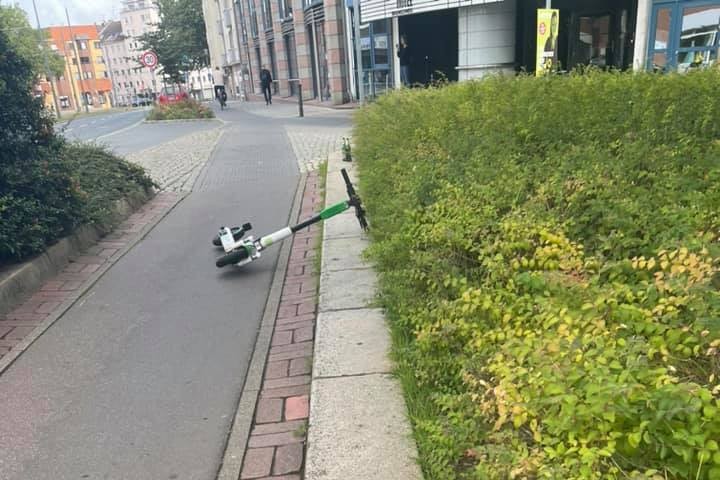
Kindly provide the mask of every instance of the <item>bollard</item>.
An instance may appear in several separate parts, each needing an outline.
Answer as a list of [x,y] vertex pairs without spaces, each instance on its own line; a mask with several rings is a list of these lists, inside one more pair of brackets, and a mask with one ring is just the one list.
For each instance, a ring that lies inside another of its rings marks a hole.
[[298,82],[298,101],[299,113],[299,117],[304,117],[303,105],[303,101],[302,84]]

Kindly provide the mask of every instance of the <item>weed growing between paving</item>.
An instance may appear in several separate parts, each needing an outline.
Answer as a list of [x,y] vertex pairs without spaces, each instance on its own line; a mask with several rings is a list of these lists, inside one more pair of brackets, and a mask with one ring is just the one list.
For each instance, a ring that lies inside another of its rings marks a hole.
[[720,223],[720,116],[719,71],[707,71],[684,75],[592,74],[549,78],[495,78],[443,88],[389,94],[358,114],[355,137],[363,194],[373,225],[371,255],[380,273],[381,298],[392,321],[394,347],[425,474],[432,479],[566,478],[570,479],[637,478],[720,479],[720,304],[718,267]]

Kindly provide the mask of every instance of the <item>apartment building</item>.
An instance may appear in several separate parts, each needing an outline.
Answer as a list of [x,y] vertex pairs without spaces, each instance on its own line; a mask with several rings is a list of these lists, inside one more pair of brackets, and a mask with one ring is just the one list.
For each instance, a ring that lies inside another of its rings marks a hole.
[[[155,100],[167,83],[162,74],[162,64],[152,70],[145,67],[139,62],[143,50],[140,38],[143,34],[153,31],[160,20],[158,8],[152,0],[123,0],[119,20],[104,24],[101,31],[102,47],[105,53],[113,87],[113,103],[118,106],[133,106]],[[212,98],[213,84],[212,73],[208,68],[197,71],[189,72],[186,76],[184,88],[198,100]]]
[[[51,27],[47,28],[50,49],[62,56],[65,62],[65,69],[62,75],[57,79],[56,88],[58,99],[57,103],[62,111],[76,111],[82,109],[105,109],[110,108],[111,83],[100,43],[98,28],[94,25],[78,25],[63,27]],[[46,96],[46,101],[48,105],[54,104],[51,91],[46,86],[41,86]]]

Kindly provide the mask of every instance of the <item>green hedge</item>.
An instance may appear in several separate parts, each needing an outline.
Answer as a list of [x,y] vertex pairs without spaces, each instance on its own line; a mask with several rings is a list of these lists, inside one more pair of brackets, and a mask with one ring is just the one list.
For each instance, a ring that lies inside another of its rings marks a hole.
[[161,120],[201,119],[209,119],[215,116],[211,109],[197,101],[192,99],[188,99],[179,102],[163,105],[156,105],[149,113],[147,119],[156,121]]
[[110,227],[115,220],[113,210],[117,200],[144,193],[153,183],[140,168],[122,160],[101,147],[81,144],[61,144],[57,149],[40,153],[37,161],[23,163],[17,169],[0,168],[5,177],[2,183],[7,186],[0,194],[0,263],[16,261],[41,252],[60,238],[69,234],[80,224],[94,224],[102,228]]
[[594,478],[720,479],[720,277],[718,273],[720,253],[720,72],[707,71],[684,75],[592,74],[549,78],[494,78],[443,88],[390,94],[358,113],[355,136],[362,191],[374,227],[370,255],[380,272],[381,297],[391,320],[396,355],[427,479]]
[[82,223],[90,222],[103,225],[110,221],[110,212],[116,200],[150,187],[152,182],[141,169],[124,162],[100,147],[68,144],[54,133],[53,120],[42,107],[41,102],[32,96],[32,87],[39,74],[33,71],[33,64],[8,38],[6,33],[0,30],[0,149],[0,264],[16,261],[40,252]]

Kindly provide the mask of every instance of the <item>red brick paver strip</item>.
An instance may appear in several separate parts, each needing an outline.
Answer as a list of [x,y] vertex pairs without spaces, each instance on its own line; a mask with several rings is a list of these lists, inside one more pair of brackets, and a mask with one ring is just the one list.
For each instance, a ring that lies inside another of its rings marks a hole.
[[[295,234],[276,318],[271,346],[267,356],[262,386],[243,464],[241,479],[276,480],[301,480],[304,468],[305,445],[307,440],[307,429],[315,321],[317,306],[317,290],[319,278],[315,268],[316,248],[319,244],[321,227],[315,225]],[[307,177],[302,201],[300,217],[304,219],[314,214],[322,208],[318,172],[310,172]]]
[[54,277],[48,280],[31,296],[8,313],[0,316],[0,360],[15,347],[32,334],[39,325],[52,315],[61,313],[70,306],[67,302],[76,300],[89,288],[99,270],[106,269],[117,260],[120,253],[124,248],[136,241],[143,230],[164,216],[181,198],[177,193],[161,192],[125,220],[112,232],[74,258]]

